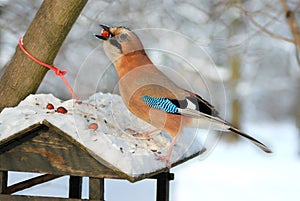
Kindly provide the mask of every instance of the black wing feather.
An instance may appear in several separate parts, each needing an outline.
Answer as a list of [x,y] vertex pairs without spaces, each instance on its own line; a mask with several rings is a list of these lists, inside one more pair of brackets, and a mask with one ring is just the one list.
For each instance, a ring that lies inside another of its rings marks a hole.
[[194,105],[195,109],[196,110],[203,113],[208,114],[206,115],[217,116],[218,114],[218,113],[212,105],[208,102],[199,96],[200,95],[194,94],[196,96],[189,96],[185,98],[187,99],[182,100],[172,99],[168,99],[177,107],[181,109],[186,109],[188,106],[188,101],[189,101]]

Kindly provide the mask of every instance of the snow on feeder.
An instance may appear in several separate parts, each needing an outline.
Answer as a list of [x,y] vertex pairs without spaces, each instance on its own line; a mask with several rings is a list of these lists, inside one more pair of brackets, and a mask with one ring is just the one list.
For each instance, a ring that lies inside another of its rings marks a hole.
[[[98,93],[92,96],[88,100],[80,102],[74,100],[62,101],[49,94],[30,95],[15,108],[5,108],[0,115],[0,177],[2,185],[0,199],[10,199],[8,195],[20,190],[18,184],[10,186],[5,185],[7,181],[7,171],[14,171],[44,173],[44,175],[27,181],[27,186],[51,180],[64,175],[70,175],[70,198],[81,198],[81,177],[90,177],[90,200],[104,200],[104,178],[124,179],[133,182],[148,178],[154,178],[158,180],[157,200],[168,200],[168,190],[169,180],[173,179],[165,163],[156,159],[160,156],[166,154],[171,139],[168,135],[162,132],[155,133],[148,138],[135,136],[132,131],[143,132],[153,129],[153,127],[130,113],[118,95]],[[172,166],[180,164],[206,151],[197,138],[192,138],[187,134],[181,135],[174,149],[171,160]]]

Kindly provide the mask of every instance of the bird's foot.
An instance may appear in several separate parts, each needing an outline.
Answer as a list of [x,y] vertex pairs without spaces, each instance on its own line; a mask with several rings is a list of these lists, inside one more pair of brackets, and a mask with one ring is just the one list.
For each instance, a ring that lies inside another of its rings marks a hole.
[[170,156],[166,155],[167,156],[159,156],[155,159],[162,161],[162,162],[166,162],[166,164],[169,170],[170,168],[171,170]]
[[154,132],[150,131],[146,132],[138,132],[132,129],[128,128],[127,128],[124,130],[132,135],[132,136],[142,138],[148,139],[152,139],[153,138],[149,135]]

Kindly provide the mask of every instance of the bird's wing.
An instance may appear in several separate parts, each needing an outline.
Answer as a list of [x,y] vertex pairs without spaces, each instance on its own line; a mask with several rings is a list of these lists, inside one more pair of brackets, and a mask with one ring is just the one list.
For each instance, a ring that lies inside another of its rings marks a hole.
[[155,97],[147,95],[143,95],[143,100],[149,107],[161,110],[165,112],[183,116],[190,117],[193,119],[189,127],[206,128],[210,128],[214,130],[227,131],[231,127],[226,121],[222,119],[217,116],[212,116],[217,114],[216,110],[207,102],[201,99],[196,96],[191,96],[188,92],[184,99],[183,97],[181,100],[163,97]]
[[233,132],[248,139],[263,150],[268,153],[272,152],[268,147],[254,138],[243,132],[234,127],[233,125],[219,117],[217,112],[212,105],[211,105],[206,101],[197,95],[191,94],[191,96],[187,96],[185,99],[181,100],[171,99],[163,97],[158,97],[144,96],[143,99],[146,104],[151,107],[162,110],[166,112],[175,114],[187,116],[195,118],[195,120],[199,119],[201,122],[201,119],[207,120],[210,122],[214,129],[218,130],[229,131]]
[[143,101],[149,106],[153,108],[159,109],[169,113],[179,114],[197,118],[209,117],[209,118],[213,117],[217,117],[218,113],[216,109],[209,103],[198,95],[192,93],[187,91],[188,92],[186,96],[182,99],[181,100],[172,98],[162,97],[157,97],[149,96],[147,95],[143,96]]

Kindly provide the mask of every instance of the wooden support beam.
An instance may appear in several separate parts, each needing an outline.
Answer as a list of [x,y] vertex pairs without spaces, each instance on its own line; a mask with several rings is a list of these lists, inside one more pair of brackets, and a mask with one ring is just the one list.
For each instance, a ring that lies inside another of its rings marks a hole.
[[157,191],[156,200],[159,201],[169,201],[169,186],[170,188],[169,182],[170,180],[174,180],[174,174],[169,172],[163,172],[153,177],[157,179]]
[[101,201],[104,201],[104,178],[99,178],[101,179],[95,178],[91,178],[90,176],[89,181],[89,199],[93,199]]
[[33,178],[29,179],[13,185],[7,187],[3,192],[3,194],[11,194],[16,192],[19,191],[29,188],[36,185],[50,181],[57,178],[61,177],[61,175],[54,175],[46,174]]
[[0,194],[1,194],[6,190],[8,182],[8,171],[0,171]]
[[99,200],[95,200],[79,199],[61,198],[47,197],[32,196],[10,195],[4,195],[0,194],[0,200],[3,201],[36,201],[97,201]]
[[82,177],[78,176],[70,176],[69,183],[69,198],[81,198],[82,188]]

